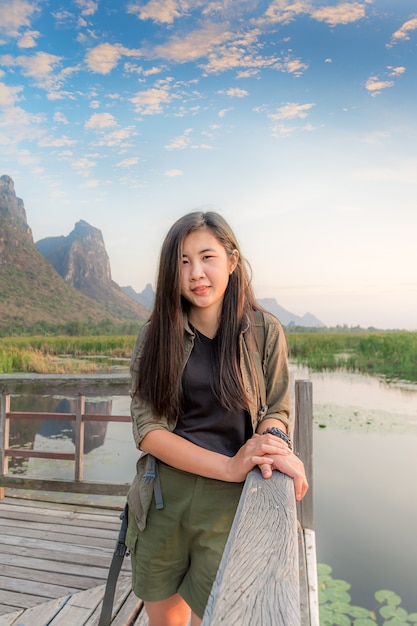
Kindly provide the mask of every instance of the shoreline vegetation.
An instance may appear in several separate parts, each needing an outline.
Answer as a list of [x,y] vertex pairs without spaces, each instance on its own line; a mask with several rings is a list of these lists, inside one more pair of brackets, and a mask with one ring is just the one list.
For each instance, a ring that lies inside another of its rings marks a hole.
[[[313,372],[341,370],[383,377],[388,380],[402,380],[417,383],[417,332],[407,331],[373,332],[291,332],[287,333],[290,360],[298,365],[309,367]],[[0,374],[26,373],[41,374],[102,374],[128,367],[136,335],[71,336],[33,336],[0,338]]]

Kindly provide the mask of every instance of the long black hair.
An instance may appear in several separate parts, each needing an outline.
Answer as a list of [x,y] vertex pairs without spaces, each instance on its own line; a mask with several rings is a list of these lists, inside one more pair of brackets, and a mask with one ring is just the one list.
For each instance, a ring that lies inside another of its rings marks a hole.
[[217,338],[218,344],[218,363],[219,379],[216,388],[221,403],[230,410],[247,407],[247,397],[240,370],[239,336],[245,320],[252,320],[253,311],[260,308],[257,304],[252,290],[248,268],[234,233],[224,218],[215,212],[198,212],[188,213],[176,221],[170,229],[163,243],[160,257],[154,307],[150,318],[139,364],[138,392],[144,400],[148,401],[155,417],[163,415],[169,418],[176,418],[181,407],[182,393],[182,373],[184,365],[184,317],[189,307],[188,301],[181,296],[180,268],[184,238],[193,232],[207,229],[221,243],[228,254],[235,254],[238,258],[236,267],[230,277],[224,296]]

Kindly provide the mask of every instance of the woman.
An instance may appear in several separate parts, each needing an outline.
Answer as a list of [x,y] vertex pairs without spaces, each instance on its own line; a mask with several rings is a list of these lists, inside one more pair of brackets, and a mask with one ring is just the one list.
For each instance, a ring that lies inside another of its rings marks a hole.
[[[222,216],[212,212],[194,212],[182,217],[171,227],[162,246],[154,308],[149,321],[139,335],[132,358],[132,423],[136,445],[143,453],[137,464],[137,474],[129,492],[129,525],[127,542],[132,558],[132,583],[135,594],[144,600],[151,626],[187,626],[191,611],[191,626],[200,625],[247,473],[258,465],[266,480],[276,468],[294,478],[296,500],[301,500],[308,488],[303,463],[291,452],[291,442],[287,434],[289,409],[289,382],[286,339],[279,321],[256,304],[244,260],[233,232]],[[263,394],[267,403],[260,402]]]

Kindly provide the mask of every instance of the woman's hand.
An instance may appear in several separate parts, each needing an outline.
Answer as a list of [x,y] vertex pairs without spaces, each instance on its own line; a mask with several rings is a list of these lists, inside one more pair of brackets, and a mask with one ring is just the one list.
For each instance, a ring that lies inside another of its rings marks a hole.
[[273,456],[273,463],[266,463],[265,460],[258,464],[264,478],[270,478],[272,475],[272,470],[276,469],[293,478],[294,483],[295,497],[298,502],[305,496],[309,487],[305,472],[304,465],[300,458],[288,449],[289,454],[285,455],[279,454]]
[[269,471],[269,476],[265,476],[263,471],[264,478],[272,475],[272,469],[276,459],[282,456],[284,458],[292,454],[285,442],[273,435],[262,435],[254,434],[239,450],[234,457],[228,458],[228,475],[227,480],[231,482],[243,482],[246,478],[247,474],[257,465],[263,467]]

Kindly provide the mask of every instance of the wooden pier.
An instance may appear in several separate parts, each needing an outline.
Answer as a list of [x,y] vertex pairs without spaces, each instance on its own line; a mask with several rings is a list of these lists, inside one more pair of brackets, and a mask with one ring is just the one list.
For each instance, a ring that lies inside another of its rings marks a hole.
[[[47,481],[7,475],[7,460],[9,455],[8,434],[10,420],[29,416],[10,411],[10,397],[3,393],[0,428],[2,465],[3,472],[0,476],[0,488],[13,489],[14,497],[7,497],[0,501],[0,626],[98,626],[104,593],[105,581],[118,536],[120,510],[100,509],[65,503],[65,492],[123,495],[128,490],[126,485],[105,485],[101,483],[87,483],[82,480],[83,425],[91,416],[83,415],[83,398],[73,419],[76,425],[75,456],[76,477],[74,481]],[[302,503],[296,505],[292,480],[279,472],[274,472],[272,479],[264,480],[256,467],[248,476],[227,545],[203,620],[203,626],[319,626],[315,542],[312,505],[312,387],[310,382],[295,381],[295,428],[293,433],[295,449],[305,463],[310,489]],[[117,587],[111,626],[146,626],[148,622],[141,602],[132,593],[130,583],[130,562],[126,558]],[[17,498],[14,489],[34,489],[42,491],[51,490],[61,492],[62,504]],[[124,416],[99,416],[107,420],[131,421]],[[68,414],[62,414],[60,418],[68,420]],[[44,414],[43,419],[50,419],[50,414]]]

